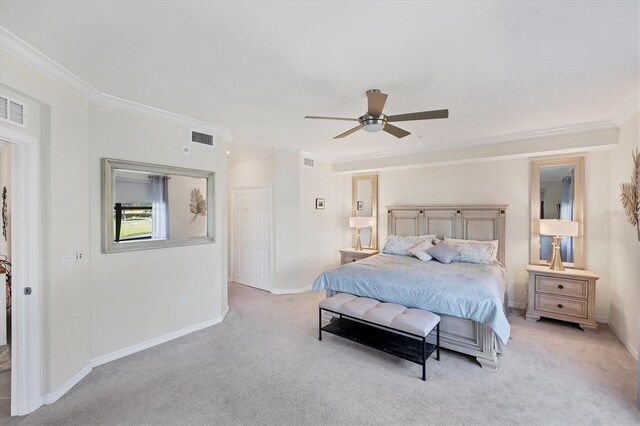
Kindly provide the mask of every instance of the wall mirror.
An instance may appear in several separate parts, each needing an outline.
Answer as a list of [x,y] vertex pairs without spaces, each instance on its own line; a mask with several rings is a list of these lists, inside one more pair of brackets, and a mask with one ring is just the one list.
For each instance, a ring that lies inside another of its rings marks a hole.
[[[377,249],[377,220],[378,188],[378,175],[360,175],[352,177],[352,217],[371,217],[373,226],[370,228],[364,228],[360,230],[360,235],[362,247],[366,249]],[[356,247],[356,230],[352,231],[352,246]]]
[[102,224],[103,244],[103,252],[107,253],[186,245],[210,243],[214,241],[214,172],[109,159],[103,159],[103,220]]
[[551,253],[552,247],[551,243],[552,237],[547,235],[540,235],[540,219],[551,219],[566,220],[578,222],[578,237],[565,237],[561,239],[560,251],[564,266],[579,269],[584,269],[583,231],[584,219],[583,207],[584,203],[584,157],[566,158],[532,161],[531,166],[531,239],[530,264],[545,264]]

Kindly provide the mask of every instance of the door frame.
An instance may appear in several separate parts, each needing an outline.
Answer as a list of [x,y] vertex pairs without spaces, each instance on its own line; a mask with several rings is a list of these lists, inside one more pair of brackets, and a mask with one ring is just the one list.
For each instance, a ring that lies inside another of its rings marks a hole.
[[[11,415],[25,415],[42,406],[41,383],[41,299],[40,216],[40,141],[36,138],[0,125],[0,139],[12,144],[11,191],[12,195],[11,216],[12,252],[12,328]],[[25,287],[31,287],[32,293],[28,297],[24,293]]]
[[249,189],[268,189],[270,196],[271,218],[270,222],[271,226],[270,241],[271,270],[270,285],[264,290],[271,292],[273,289],[273,281],[275,268],[274,241],[274,219],[273,196],[272,184],[266,184],[264,185],[247,185],[235,186],[231,188],[231,200],[230,204],[231,208],[230,217],[231,235],[229,247],[231,248],[229,255],[231,276],[231,281],[233,281],[235,274],[235,230],[236,222],[234,213],[235,211],[235,197],[237,191]]

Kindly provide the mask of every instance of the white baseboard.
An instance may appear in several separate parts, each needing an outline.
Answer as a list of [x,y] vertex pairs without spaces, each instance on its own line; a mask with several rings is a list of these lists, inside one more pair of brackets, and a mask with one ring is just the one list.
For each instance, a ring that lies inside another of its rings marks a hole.
[[229,310],[228,306],[219,317],[181,329],[143,342],[129,347],[100,356],[91,360],[89,364],[83,368],[60,387],[52,393],[42,395],[43,404],[51,404],[55,402],[72,388],[91,372],[93,368],[124,357],[132,354],[175,339],[211,326],[220,323],[226,316]]
[[599,316],[595,316],[595,318],[596,322],[601,323],[608,323],[608,317]]
[[42,395],[42,404],[51,404],[55,402],[78,383],[92,371],[92,365],[88,364],[55,391],[52,393]]
[[633,357],[637,360],[638,360],[638,353],[637,348],[634,348],[622,335],[616,327],[614,323],[613,322],[609,322],[608,324],[609,326],[623,344],[629,351]]
[[92,366],[96,367],[132,354],[155,346],[183,336],[219,323],[222,321],[228,312],[228,305],[226,309],[219,317],[181,329],[128,347],[100,356],[92,360]]
[[297,289],[272,289],[270,292],[275,295],[297,294],[304,293],[311,290],[312,286],[310,285],[305,287]]

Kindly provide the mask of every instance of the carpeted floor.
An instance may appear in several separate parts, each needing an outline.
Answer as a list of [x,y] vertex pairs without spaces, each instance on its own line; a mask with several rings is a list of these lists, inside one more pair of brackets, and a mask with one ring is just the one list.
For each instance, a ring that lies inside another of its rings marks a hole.
[[521,315],[511,316],[512,338],[500,360],[500,372],[484,372],[472,358],[444,350],[441,362],[431,360],[427,366],[427,382],[419,380],[421,367],[329,335],[317,341],[317,304],[323,294],[277,296],[235,284],[229,285],[230,312],[223,323],[97,368],[58,402],[40,409],[21,420],[19,424],[410,424],[639,424],[640,412],[635,407],[635,360],[604,324],[598,333],[586,333],[570,324],[548,321],[525,321]]

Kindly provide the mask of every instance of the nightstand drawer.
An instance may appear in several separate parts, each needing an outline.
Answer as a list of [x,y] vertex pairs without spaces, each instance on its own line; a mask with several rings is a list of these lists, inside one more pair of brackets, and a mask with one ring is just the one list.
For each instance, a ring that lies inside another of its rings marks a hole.
[[344,255],[344,258],[343,263],[350,263],[355,262],[362,259],[366,257],[366,256],[347,255]]
[[575,300],[554,296],[539,294],[535,294],[535,310],[544,311],[554,313],[581,318],[587,318],[588,314],[587,305],[587,300]]
[[539,292],[555,294],[565,296],[584,298],[587,298],[588,294],[588,282],[580,280],[566,279],[541,275],[537,275],[535,279],[535,291]]

